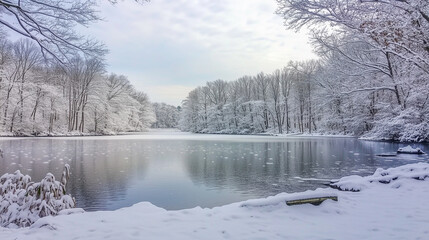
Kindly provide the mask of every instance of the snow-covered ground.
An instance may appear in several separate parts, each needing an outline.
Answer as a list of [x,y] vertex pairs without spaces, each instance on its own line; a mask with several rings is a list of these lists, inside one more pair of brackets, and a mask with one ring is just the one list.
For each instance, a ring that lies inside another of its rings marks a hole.
[[[144,201],[131,207],[114,211],[77,213],[39,219],[31,228],[15,229],[0,228],[0,240],[17,239],[160,239],[326,239],[429,239],[429,205],[427,201],[429,194],[429,163],[416,163],[386,170],[377,170],[373,176],[364,177],[352,176],[340,179],[336,184],[337,188],[359,190],[359,192],[341,191],[328,188],[302,193],[289,194],[285,193],[265,199],[252,200],[209,209],[198,208],[175,211],[167,211]],[[318,206],[309,205],[287,206],[284,201],[302,196],[324,195],[338,195],[338,202],[328,200]]]

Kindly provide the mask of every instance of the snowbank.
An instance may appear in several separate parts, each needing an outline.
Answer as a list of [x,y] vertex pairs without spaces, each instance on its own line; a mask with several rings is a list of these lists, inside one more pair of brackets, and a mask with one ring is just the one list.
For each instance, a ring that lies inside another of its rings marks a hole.
[[[39,219],[32,227],[20,229],[12,229],[0,228],[0,240],[17,239],[157,239],[323,239],[429,239],[429,205],[426,200],[429,195],[429,163],[419,163],[386,170],[378,169],[374,175],[366,177],[351,177],[343,178],[336,182],[338,186],[346,186],[350,189],[359,189],[360,192],[340,191],[329,188],[291,194],[284,193],[264,199],[251,200],[210,209],[197,208],[177,211],[167,211],[145,202],[115,211],[79,213]],[[285,200],[300,196],[313,196],[324,195],[338,195],[338,202],[327,200],[319,206],[308,205],[286,206]]]
[[145,129],[139,132],[116,132],[112,131],[98,132],[81,132],[77,131],[67,132],[49,132],[25,133],[19,132],[21,133],[13,132],[14,133],[8,132],[0,132],[0,137],[84,137],[105,136],[109,136],[126,135],[130,135],[144,132],[149,130]]
[[[0,132],[0,137],[65,137],[84,136],[103,136],[103,134],[99,133],[90,133],[75,131],[71,132],[39,132],[35,133],[29,132]],[[115,134],[111,134],[109,135],[113,135]]]

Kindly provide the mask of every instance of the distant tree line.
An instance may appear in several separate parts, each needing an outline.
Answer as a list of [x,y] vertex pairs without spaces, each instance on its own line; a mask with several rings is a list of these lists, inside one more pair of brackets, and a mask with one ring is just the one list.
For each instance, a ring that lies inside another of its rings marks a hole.
[[317,71],[320,71],[320,63],[316,61],[292,63],[287,67],[277,70],[271,74],[260,73],[255,76],[245,76],[230,82],[219,80],[208,82],[205,86],[197,88],[190,92],[183,104],[180,125],[181,129],[194,132],[239,133],[260,133],[269,131],[279,133],[302,132],[310,132],[319,130],[318,122],[320,115],[315,106],[316,102],[314,91],[315,86],[311,83]]
[[179,116],[180,107],[177,107],[163,103],[153,103],[152,106],[155,115],[156,121],[152,123],[152,128],[175,128],[178,126]]
[[311,31],[313,48],[320,58],[316,61],[291,62],[284,68],[269,74],[260,73],[256,76],[246,76],[231,82],[217,80],[191,91],[184,102],[180,125],[183,130],[198,132],[251,133],[266,132],[288,133],[293,132],[316,132],[361,135],[369,138],[408,141],[429,141],[429,2],[425,0],[400,1],[396,0],[335,1],[315,0],[278,0],[278,14],[284,17],[286,27],[297,30],[305,26]]
[[124,131],[139,131],[151,126],[155,119],[151,104],[146,94],[135,89],[124,75],[106,74],[104,63],[98,58],[86,58],[75,55],[66,65],[44,60],[40,51],[33,42],[28,39],[11,42],[3,36],[0,40],[0,132],[17,135],[30,134],[36,135],[43,134],[62,134],[70,132],[87,133],[112,133]]

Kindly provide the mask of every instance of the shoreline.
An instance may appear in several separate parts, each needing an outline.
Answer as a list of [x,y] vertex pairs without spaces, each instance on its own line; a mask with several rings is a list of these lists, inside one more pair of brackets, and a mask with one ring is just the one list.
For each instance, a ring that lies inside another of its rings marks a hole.
[[132,135],[136,135],[142,132],[120,132],[118,133],[102,134],[84,133],[80,133],[60,134],[49,134],[33,135],[29,134],[17,135],[9,135],[0,133],[0,138],[47,138],[66,137],[94,137],[113,136]]
[[158,129],[152,128],[143,131],[137,132],[122,132],[105,134],[83,133],[77,133],[73,132],[64,134],[47,134],[35,135],[27,134],[17,135],[2,133],[0,133],[0,138],[8,139],[12,139],[39,138],[52,138],[95,137],[129,136],[144,135],[141,133],[162,133],[171,132],[188,134],[203,135],[214,135],[237,136],[264,137],[285,138],[313,138],[311,137],[320,138],[355,138],[359,140],[373,142],[407,143],[423,143],[421,144],[429,143],[428,141],[419,142],[417,141],[401,141],[390,139],[380,138],[376,138],[365,136],[342,135],[340,134],[304,133],[290,133],[286,134],[270,133],[221,133],[220,132],[206,133],[196,132],[198,133],[181,131],[176,128],[160,128]]

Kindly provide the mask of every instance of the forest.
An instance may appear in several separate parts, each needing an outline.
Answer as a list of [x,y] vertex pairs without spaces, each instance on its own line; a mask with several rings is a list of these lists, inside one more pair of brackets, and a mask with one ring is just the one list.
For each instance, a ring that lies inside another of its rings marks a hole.
[[424,0],[401,1],[395,0],[330,1],[310,0],[277,0],[278,4],[277,14],[284,18],[284,23],[287,29],[299,30],[305,26],[311,33],[311,43],[319,58],[302,62],[291,61],[283,68],[270,73],[260,73],[255,76],[244,76],[233,81],[218,80],[209,82],[191,91],[183,103],[179,128],[186,131],[206,133],[229,133],[240,134],[269,132],[282,134],[293,133],[343,134],[363,137],[369,139],[408,141],[420,142],[429,140],[429,11],[429,3]]
[[178,124],[179,118],[180,107],[176,107],[165,103],[153,103],[152,105],[155,116],[155,122],[153,122],[151,127],[154,128],[176,128]]
[[102,60],[95,58],[76,57],[70,60],[67,65],[61,64],[59,62],[45,61],[39,49],[29,39],[23,39],[13,42],[3,37],[0,42],[0,132],[6,135],[47,135],[92,133],[97,134],[108,134],[126,131],[140,131],[151,126],[155,119],[151,104],[146,94],[136,90],[125,76],[113,74],[106,74],[105,66]]
[[[145,93],[136,89],[125,76],[107,72],[105,56],[108,52],[107,47],[101,42],[79,31],[83,27],[87,27],[101,20],[98,1],[50,1],[0,1],[1,17],[0,26],[0,135],[12,136],[39,135],[111,134],[130,131],[141,131],[150,127],[156,121],[154,107]],[[109,0],[109,4],[116,5],[119,1]],[[140,5],[147,1],[132,0]]]

